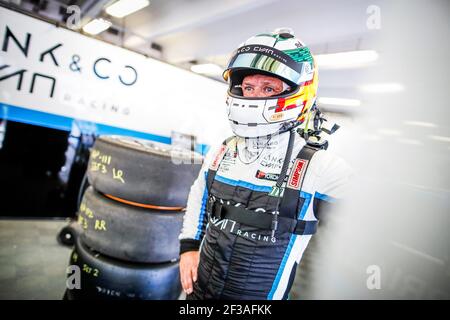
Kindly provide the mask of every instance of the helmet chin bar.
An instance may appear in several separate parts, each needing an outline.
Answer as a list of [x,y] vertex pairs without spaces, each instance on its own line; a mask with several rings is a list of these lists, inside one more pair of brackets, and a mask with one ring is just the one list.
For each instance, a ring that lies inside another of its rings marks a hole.
[[280,133],[288,130],[298,123],[297,119],[303,108],[301,104],[284,110],[280,110],[280,103],[284,103],[283,98],[249,98],[237,97],[229,93],[227,100],[227,113],[231,128],[236,135],[244,137],[260,137]]
[[281,123],[277,123],[278,127],[272,126],[269,128],[260,128],[269,125],[260,125],[257,130],[248,130],[249,126],[245,125],[234,124],[230,119],[230,125],[234,134],[237,136],[244,138],[259,138],[263,137],[268,138],[278,135],[291,130],[297,127],[301,124],[299,121],[295,120],[290,121]]
[[272,135],[279,131],[281,124],[260,125],[255,127],[251,127],[245,124],[237,124],[230,120],[230,125],[232,130],[235,135],[240,137],[247,138],[267,137]]

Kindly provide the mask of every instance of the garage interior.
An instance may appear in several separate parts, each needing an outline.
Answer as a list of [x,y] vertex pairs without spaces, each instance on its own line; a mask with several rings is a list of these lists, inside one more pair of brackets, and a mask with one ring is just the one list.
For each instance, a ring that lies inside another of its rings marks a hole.
[[[105,45],[109,45],[185,72],[187,78],[200,77],[203,85],[179,98],[169,94],[184,84],[149,70],[139,70],[139,74],[163,83],[168,90],[162,100],[180,98],[178,114],[183,113],[182,104],[193,105],[208,91],[213,92],[204,99],[219,97],[211,105],[211,110],[194,109],[189,123],[177,125],[178,118],[168,121],[157,119],[142,137],[164,144],[174,144],[178,132],[194,146],[191,150],[203,155],[230,133],[224,109],[227,85],[222,76],[232,52],[248,37],[288,26],[314,53],[319,69],[319,90],[317,107],[341,127],[330,139],[330,150],[347,160],[358,173],[353,201],[342,206],[341,212],[318,232],[316,240],[312,241],[297,272],[290,299],[450,299],[449,207],[450,179],[448,168],[450,145],[449,113],[448,108],[449,2],[439,0],[428,2],[349,0],[340,1],[270,0],[152,0],[135,12],[123,17],[115,17],[106,10],[118,0],[0,0],[0,9],[60,28]],[[6,27],[0,31],[0,41],[4,48],[0,55],[0,186],[0,300],[62,300],[66,289],[66,270],[73,248],[58,241],[61,229],[77,218],[92,149],[99,135],[95,130],[73,126],[65,129],[12,117],[15,86],[2,71],[8,64],[6,48]],[[366,283],[371,264],[380,266],[382,271],[382,290],[367,290]],[[90,33],[86,27],[92,20],[108,20],[108,27],[99,33]],[[67,26],[74,7],[79,9],[81,28],[71,30]],[[128,121],[122,133],[133,132]],[[201,120],[210,121],[201,132]],[[107,127],[110,133],[120,132]],[[0,20],[7,16],[2,10]],[[186,296],[180,291],[179,300]],[[105,115],[105,120],[116,116]]]

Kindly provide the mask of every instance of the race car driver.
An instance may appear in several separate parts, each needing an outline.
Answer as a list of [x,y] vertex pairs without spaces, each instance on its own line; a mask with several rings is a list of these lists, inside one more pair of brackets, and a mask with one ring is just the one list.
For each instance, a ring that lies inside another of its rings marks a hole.
[[346,162],[326,150],[326,144],[320,139],[318,123],[320,113],[315,105],[318,82],[318,71],[309,48],[294,36],[291,30],[285,28],[250,38],[235,51],[224,73],[224,78],[229,84],[227,103],[228,119],[234,134],[214,150],[209,153],[197,179],[191,188],[180,239],[180,273],[182,285],[189,299],[287,299],[302,255],[316,229],[326,203],[330,203],[342,197],[344,188],[352,172]]

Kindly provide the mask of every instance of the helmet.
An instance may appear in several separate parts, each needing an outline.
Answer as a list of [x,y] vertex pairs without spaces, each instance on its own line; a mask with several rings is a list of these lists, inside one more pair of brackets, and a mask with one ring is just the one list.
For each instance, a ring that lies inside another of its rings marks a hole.
[[[257,137],[275,134],[302,123],[315,103],[318,81],[318,74],[314,59],[308,47],[295,37],[291,29],[281,28],[271,33],[257,35],[244,42],[233,54],[228,65],[223,74],[223,78],[230,84],[227,94],[227,112],[232,130],[236,135],[244,137]],[[244,97],[241,85],[244,77],[255,74],[260,74],[278,78],[284,82],[283,87],[284,91],[275,96],[265,97]]]

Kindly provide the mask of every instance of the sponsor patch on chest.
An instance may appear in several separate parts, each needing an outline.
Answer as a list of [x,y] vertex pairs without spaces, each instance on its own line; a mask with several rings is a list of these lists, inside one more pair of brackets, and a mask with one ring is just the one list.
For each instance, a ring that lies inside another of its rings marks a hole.
[[300,159],[296,159],[293,165],[292,169],[287,185],[288,188],[299,190],[301,186],[304,176],[308,162],[308,160]]
[[273,173],[269,173],[259,170],[258,169],[255,175],[256,178],[259,179],[274,181],[277,181],[279,177],[279,174]]
[[217,170],[224,155],[227,150],[227,146],[226,145],[222,145],[219,151],[216,155],[210,166],[210,169],[215,171]]
[[283,163],[284,157],[281,157],[275,156],[269,153],[263,157],[260,163],[261,166],[266,168],[273,169],[281,169]]

